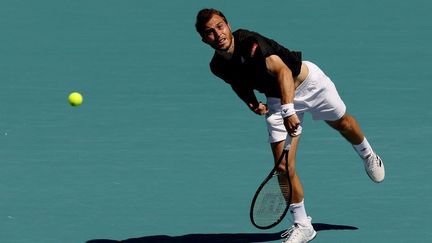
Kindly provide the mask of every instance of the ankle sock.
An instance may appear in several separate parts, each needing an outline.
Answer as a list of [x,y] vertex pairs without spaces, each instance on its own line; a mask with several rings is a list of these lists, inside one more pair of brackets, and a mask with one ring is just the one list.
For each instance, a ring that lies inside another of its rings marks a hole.
[[368,156],[372,154],[373,151],[369,143],[365,137],[362,143],[361,143],[357,145],[353,145],[353,147],[362,159],[369,157]]
[[296,223],[302,225],[306,225],[310,224],[309,220],[308,220],[304,204],[304,200],[300,201],[302,202],[296,203],[292,203],[289,208],[289,210],[292,216],[294,223]]

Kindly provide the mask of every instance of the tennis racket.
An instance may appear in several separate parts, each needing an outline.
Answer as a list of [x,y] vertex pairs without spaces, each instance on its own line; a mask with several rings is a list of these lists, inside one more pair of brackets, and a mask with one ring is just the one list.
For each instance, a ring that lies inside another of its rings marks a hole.
[[[283,219],[288,211],[291,200],[291,192],[292,186],[289,179],[288,164],[288,150],[284,149],[274,168],[273,168],[269,174],[261,184],[254,195],[251,205],[250,212],[250,218],[253,225],[260,229],[269,229],[280,223]],[[276,170],[285,157],[286,163],[286,172],[280,173]]]

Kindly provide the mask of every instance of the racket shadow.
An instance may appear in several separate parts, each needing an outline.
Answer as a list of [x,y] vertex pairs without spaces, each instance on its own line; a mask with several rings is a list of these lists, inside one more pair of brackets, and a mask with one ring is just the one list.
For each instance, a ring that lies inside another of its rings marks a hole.
[[[281,239],[281,235],[284,231],[274,233],[247,233],[225,234],[191,234],[180,236],[170,236],[164,235],[148,236],[137,238],[133,238],[119,241],[106,239],[96,239],[87,241],[87,243],[204,243],[202,242],[211,243],[247,243],[275,241]],[[337,230],[358,230],[358,228],[353,226],[337,225],[328,224],[320,223],[312,223],[316,231]]]

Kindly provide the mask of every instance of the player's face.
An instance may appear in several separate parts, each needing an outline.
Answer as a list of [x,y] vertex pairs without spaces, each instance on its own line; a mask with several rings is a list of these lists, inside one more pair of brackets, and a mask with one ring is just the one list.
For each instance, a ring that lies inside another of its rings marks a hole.
[[203,35],[203,41],[208,44],[216,50],[228,51],[232,43],[232,39],[233,39],[231,31],[229,24],[226,23],[223,18],[217,15],[213,15],[210,20],[206,23],[205,28]]

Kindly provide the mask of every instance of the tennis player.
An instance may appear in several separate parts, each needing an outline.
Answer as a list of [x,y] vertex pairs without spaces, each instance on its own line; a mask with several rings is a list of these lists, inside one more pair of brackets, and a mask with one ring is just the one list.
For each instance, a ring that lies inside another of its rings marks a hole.
[[[308,242],[316,236],[316,232],[312,226],[311,219],[306,212],[304,204],[304,194],[300,179],[295,169],[295,158],[299,139],[302,129],[302,124],[304,113],[309,112],[314,120],[322,120],[335,129],[348,141],[363,160],[365,169],[369,177],[375,182],[383,182],[385,174],[384,164],[368,142],[354,117],[346,113],[346,107],[330,78],[314,63],[302,60],[300,52],[291,51],[273,40],[254,32],[243,29],[239,29],[233,32],[224,14],[216,9],[202,9],[197,13],[195,26],[203,41],[215,50],[210,66],[212,72],[231,86],[233,90],[251,111],[259,115],[264,115],[268,129],[270,146],[276,162],[285,147],[289,147],[288,166],[293,189],[292,202],[290,209],[294,224],[282,236],[285,242],[293,243]],[[258,101],[255,95],[255,90],[265,95],[267,99],[265,103]],[[279,170],[284,171],[285,165],[281,165]]]

